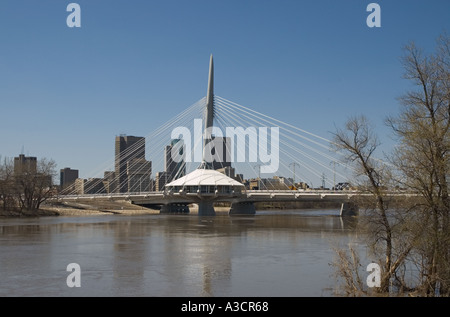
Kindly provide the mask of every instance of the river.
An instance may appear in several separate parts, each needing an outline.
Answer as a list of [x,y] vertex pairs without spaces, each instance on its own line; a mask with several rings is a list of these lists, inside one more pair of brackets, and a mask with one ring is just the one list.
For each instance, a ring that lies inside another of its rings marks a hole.
[[[331,264],[335,255],[333,247],[356,243],[358,239],[355,229],[357,218],[346,219],[338,216],[339,210],[313,210],[305,211],[286,210],[282,211],[258,211],[256,216],[231,217],[226,214],[203,218],[196,215],[141,215],[137,216],[113,215],[81,217],[53,217],[0,219],[0,296],[101,296],[112,297],[119,296],[204,297],[208,296],[257,297],[308,297],[333,296],[333,289],[336,284]],[[70,263],[78,263],[80,287],[68,287],[67,277],[73,273],[67,268]]]

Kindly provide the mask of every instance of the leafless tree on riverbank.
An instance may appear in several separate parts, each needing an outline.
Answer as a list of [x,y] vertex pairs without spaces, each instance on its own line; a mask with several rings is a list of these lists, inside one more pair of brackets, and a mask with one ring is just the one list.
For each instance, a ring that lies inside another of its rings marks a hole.
[[52,182],[53,178],[56,174],[56,162],[43,158],[37,162],[36,170],[26,170],[19,173],[14,173],[14,166],[12,160],[5,159],[0,166],[0,195],[1,209],[6,212],[18,211],[22,212],[26,211],[31,212],[39,211],[40,205],[55,194],[55,190]]
[[[380,287],[372,291],[381,294],[389,294],[389,288],[405,260],[412,248],[412,244],[404,242],[404,234],[407,215],[404,214],[396,208],[390,208],[394,202],[386,193],[391,186],[392,172],[387,165],[381,163],[373,156],[379,145],[377,138],[370,126],[369,122],[364,116],[349,118],[344,129],[338,129],[334,136],[334,142],[336,149],[342,151],[347,154],[345,160],[353,164],[356,171],[357,186],[361,191],[372,194],[358,203],[368,209],[368,214],[363,220],[364,231],[367,233],[368,245],[372,254],[382,266]],[[341,250],[337,252],[338,259],[335,265],[342,275],[346,276],[345,280],[346,286],[344,288],[347,295],[369,294],[374,293],[362,282],[356,269],[361,266],[354,250],[350,248],[349,253]]]
[[402,60],[405,70],[405,78],[413,82],[414,88],[399,99],[402,106],[401,115],[387,119],[399,141],[399,145],[393,156],[393,162],[401,173],[404,186],[421,194],[423,201],[419,204],[415,204],[414,208],[418,210],[417,217],[423,230],[423,236],[415,248],[416,261],[420,264],[421,285],[417,288],[416,293],[420,295],[433,296],[437,294],[450,296],[450,202],[449,197],[450,155],[450,37],[444,35],[439,38],[436,53],[426,56],[413,42],[404,48],[406,53]]
[[0,165],[0,207],[5,211],[10,210],[16,207],[15,198],[13,188],[14,188],[13,173],[13,165],[11,160],[6,158],[5,157],[3,161],[0,156],[0,162],[2,162]]
[[[420,296],[450,296],[450,203],[448,190],[450,173],[450,38],[444,35],[439,38],[436,53],[426,56],[413,43],[405,47],[405,55],[402,59],[406,78],[414,85],[413,89],[400,98],[402,107],[399,116],[386,119],[399,142],[390,160],[394,168],[388,169],[373,158],[373,154],[379,145],[367,119],[363,117],[350,118],[344,128],[336,131],[334,140],[337,149],[347,153],[346,160],[354,163],[358,171],[356,176],[365,181],[359,186],[372,194],[373,199],[363,202],[373,211],[367,218],[367,228],[370,249],[376,254],[385,256],[382,267],[381,287],[374,290],[377,294],[406,294]],[[357,275],[347,270],[353,270],[362,265],[349,260],[353,251],[347,252],[341,250],[337,253],[338,259],[335,263],[341,276],[352,277],[345,279],[347,294],[374,294],[362,284],[355,282]],[[418,198],[404,201],[399,209],[385,196],[385,188],[392,188],[393,183],[419,194]],[[406,271],[415,271],[414,281],[406,281],[405,276]],[[396,287],[389,287],[394,283]]]

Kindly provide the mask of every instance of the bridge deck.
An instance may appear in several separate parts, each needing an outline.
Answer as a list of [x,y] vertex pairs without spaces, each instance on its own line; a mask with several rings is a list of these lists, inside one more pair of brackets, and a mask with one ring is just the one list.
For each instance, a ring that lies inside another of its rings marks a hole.
[[355,191],[303,191],[281,190],[249,190],[242,193],[219,194],[211,193],[173,193],[169,194],[164,192],[122,193],[106,194],[84,195],[73,195],[59,196],[57,199],[61,201],[77,201],[110,200],[108,201],[123,200],[130,201],[135,204],[157,204],[180,203],[194,203],[203,200],[211,200],[219,202],[234,202],[238,201],[257,202],[265,202],[302,201],[335,201],[340,202],[349,201],[353,196],[361,194]]

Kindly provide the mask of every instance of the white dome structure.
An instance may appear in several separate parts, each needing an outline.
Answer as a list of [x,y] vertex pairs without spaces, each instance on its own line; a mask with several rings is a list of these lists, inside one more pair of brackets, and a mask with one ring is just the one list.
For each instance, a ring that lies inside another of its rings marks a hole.
[[[206,216],[216,215],[215,214],[213,203],[218,200],[230,201],[239,196],[245,191],[245,186],[241,183],[215,170],[209,169],[199,168],[185,176],[165,185],[165,194],[178,199],[183,197],[188,201],[197,203],[199,215]],[[171,210],[169,206],[165,206],[166,209]],[[179,207],[176,204],[175,209]]]
[[243,184],[215,170],[207,169],[196,169],[196,170],[170,183],[165,185],[166,192],[168,191],[179,193],[177,192],[208,194],[220,194],[241,193],[245,188]]

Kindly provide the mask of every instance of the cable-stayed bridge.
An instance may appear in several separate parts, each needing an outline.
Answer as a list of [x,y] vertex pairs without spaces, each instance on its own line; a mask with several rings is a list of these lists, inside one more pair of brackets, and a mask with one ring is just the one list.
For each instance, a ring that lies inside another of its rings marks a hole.
[[[341,214],[355,212],[355,207],[351,202],[357,191],[348,190],[336,190],[338,186],[346,186],[354,173],[352,166],[344,164],[340,154],[333,147],[332,141],[214,94],[214,63],[211,55],[207,95],[158,128],[140,142],[135,142],[122,151],[118,157],[116,144],[116,158],[111,162],[106,162],[101,171],[111,171],[108,178],[100,176],[93,178],[83,186],[82,192],[74,186],[62,192],[58,199],[64,202],[75,201],[127,200],[134,204],[150,207],[160,206],[162,212],[188,212],[190,203],[198,204],[199,215],[214,215],[214,204],[218,202],[231,203],[230,214],[255,214],[254,202],[314,201],[332,201],[342,203]],[[151,149],[151,154],[145,157],[145,148]],[[248,183],[244,187],[244,178]],[[106,182],[109,189],[105,191]]]

